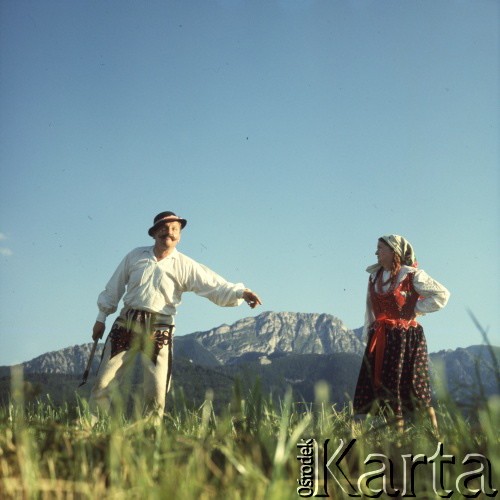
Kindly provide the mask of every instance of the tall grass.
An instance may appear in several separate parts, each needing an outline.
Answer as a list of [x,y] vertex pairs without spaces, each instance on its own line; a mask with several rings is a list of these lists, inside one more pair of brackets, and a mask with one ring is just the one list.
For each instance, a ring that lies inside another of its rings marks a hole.
[[[329,438],[336,448],[341,439],[347,444],[352,438],[358,440],[345,466],[353,479],[368,470],[363,462],[370,453],[384,453],[398,467],[403,453],[435,455],[437,442],[428,423],[424,420],[415,422],[403,436],[395,433],[389,422],[377,417],[353,424],[348,409],[337,410],[320,399],[305,409],[291,400],[291,393],[288,394],[277,408],[263,397],[235,400],[224,415],[216,416],[212,409],[210,393],[203,407],[196,410],[183,409],[167,416],[161,426],[154,426],[145,420],[128,421],[117,419],[102,420],[94,429],[87,424],[89,416],[83,403],[79,405],[80,416],[72,418],[68,407],[56,408],[49,403],[23,409],[16,400],[0,414],[0,498],[109,498],[258,499],[263,498],[282,499],[297,498],[297,480],[300,475],[296,446],[300,439],[314,437],[320,445]],[[500,406],[499,401],[491,400],[478,412],[477,420],[467,420],[448,402],[439,406],[441,434],[446,453],[456,456],[457,463],[446,471],[445,483],[452,487],[456,478],[464,469],[461,462],[468,453],[479,453],[488,458],[495,472],[500,468],[499,432]],[[434,498],[431,469],[425,470],[416,478],[418,498]],[[349,498],[336,482],[330,479],[328,491],[332,498]]]
[[[302,439],[314,438],[319,446],[319,459],[329,458],[340,443],[356,441],[341,467],[353,484],[364,473],[374,468],[364,463],[370,454],[379,453],[391,459],[395,474],[395,487],[401,484],[403,454],[424,454],[429,458],[436,453],[438,441],[443,442],[444,454],[455,456],[455,464],[446,465],[442,485],[456,492],[452,498],[461,497],[456,488],[456,480],[468,467],[461,462],[470,453],[480,454],[490,462],[494,479],[500,468],[500,399],[483,400],[474,415],[463,416],[442,387],[438,408],[440,435],[436,437],[425,416],[416,416],[404,434],[397,433],[388,418],[373,417],[360,421],[354,421],[348,408],[337,408],[329,403],[328,386],[317,384],[315,402],[294,402],[290,391],[278,402],[262,393],[258,381],[250,392],[244,394],[239,383],[235,384],[232,403],[219,415],[213,409],[214,394],[208,391],[204,404],[198,408],[188,408],[181,397],[170,398],[177,406],[169,408],[162,425],[156,426],[143,419],[127,420],[119,415],[102,419],[95,427],[90,426],[88,408],[84,400],[75,407],[58,407],[50,402],[28,405],[24,404],[22,373],[14,372],[12,398],[9,407],[0,409],[0,498],[200,499],[298,499],[297,486],[301,471],[296,444]],[[420,466],[415,474],[415,492],[418,499],[437,498],[431,467]],[[329,477],[327,487],[331,498],[349,498],[347,484]],[[477,477],[468,484],[469,489],[479,488],[481,477]],[[372,492],[381,481],[373,481],[369,486]],[[323,444],[328,438],[331,444],[326,453]]]

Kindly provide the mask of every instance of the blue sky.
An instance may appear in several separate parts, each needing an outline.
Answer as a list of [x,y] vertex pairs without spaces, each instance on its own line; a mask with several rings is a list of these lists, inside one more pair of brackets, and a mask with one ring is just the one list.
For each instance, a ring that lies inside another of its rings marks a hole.
[[187,293],[177,318],[177,335],[204,330],[267,310],[330,313],[340,318],[352,329],[363,323],[367,275],[364,268],[373,262],[377,238],[390,232],[404,235],[413,243],[421,267],[452,291],[447,308],[422,319],[430,351],[467,346],[483,341],[466,312],[469,307],[488,330],[492,342],[499,345],[499,141],[499,3],[495,1],[327,1],[323,0],[63,1],[4,1],[0,5],[0,171],[0,366],[27,360],[45,352],[90,341],[97,297],[122,257],[133,248],[153,243],[146,233],[156,213],[171,209],[189,220],[178,249],[234,282],[242,281],[261,295],[265,306],[254,311],[245,307],[221,308]]

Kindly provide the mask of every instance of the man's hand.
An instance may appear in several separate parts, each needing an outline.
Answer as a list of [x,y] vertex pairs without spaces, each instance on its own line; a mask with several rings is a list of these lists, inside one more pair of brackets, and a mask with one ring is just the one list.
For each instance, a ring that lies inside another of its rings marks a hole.
[[242,297],[252,309],[256,307],[258,305],[262,305],[262,303],[259,297],[255,293],[248,289],[244,289]]
[[92,337],[94,341],[98,340],[98,339],[102,338],[103,335],[105,330],[105,324],[101,322],[97,321],[96,321],[93,328],[93,332]]

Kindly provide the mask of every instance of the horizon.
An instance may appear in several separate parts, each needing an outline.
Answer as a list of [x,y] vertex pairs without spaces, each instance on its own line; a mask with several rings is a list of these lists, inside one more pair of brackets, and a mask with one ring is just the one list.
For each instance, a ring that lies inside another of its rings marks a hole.
[[[200,333],[205,333],[219,328],[225,326],[231,327],[240,321],[244,321],[250,318],[254,319],[265,314],[283,314],[306,315],[316,315],[320,316],[325,315],[330,316],[340,321],[344,327],[345,325],[341,318],[331,314],[325,313],[310,313],[286,311],[263,311],[254,316],[243,317],[230,324],[224,323],[205,330],[186,333],[180,337],[183,337]],[[34,360],[45,355],[85,345],[92,345],[94,342],[85,342],[83,343],[70,345],[57,349],[41,353],[30,359],[10,365],[0,365],[1,368],[10,367],[24,364]],[[433,351],[429,349],[428,354],[438,354],[441,352],[452,352],[458,349],[466,349],[476,347],[491,347],[500,349],[500,345],[489,344],[484,343],[478,344],[472,344],[467,346],[454,348],[445,348]],[[347,329],[355,334],[362,326],[354,329]],[[99,340],[98,344],[103,345],[106,339],[104,338]],[[312,354],[327,355],[329,354],[317,353],[304,353],[307,354]],[[294,351],[284,352],[284,354],[294,354]],[[174,356],[175,354],[175,334],[174,336]],[[362,339],[363,345],[366,345],[366,341]]]

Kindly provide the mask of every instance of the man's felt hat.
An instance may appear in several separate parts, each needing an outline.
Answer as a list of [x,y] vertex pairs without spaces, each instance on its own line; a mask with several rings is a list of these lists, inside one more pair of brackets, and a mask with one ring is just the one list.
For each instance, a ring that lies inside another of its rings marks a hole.
[[170,211],[160,212],[154,219],[154,222],[152,227],[148,231],[148,235],[152,236],[156,229],[162,225],[169,222],[173,222],[177,221],[181,224],[181,228],[185,227],[187,223],[187,220],[179,217],[174,213]]

